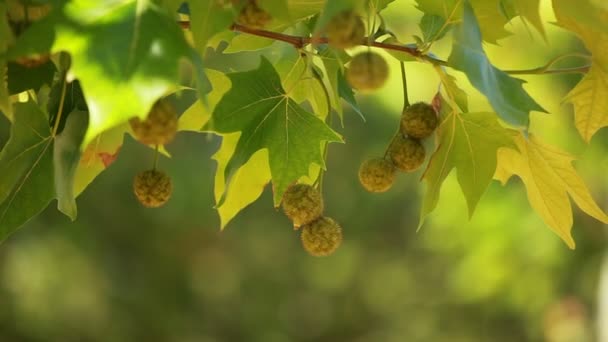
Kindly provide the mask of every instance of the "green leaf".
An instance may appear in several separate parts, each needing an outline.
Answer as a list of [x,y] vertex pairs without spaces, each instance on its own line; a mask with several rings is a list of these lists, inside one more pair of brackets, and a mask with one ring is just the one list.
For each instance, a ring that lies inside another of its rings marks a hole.
[[78,167],[81,156],[81,147],[88,125],[88,113],[84,111],[75,110],[68,115],[63,131],[55,139],[53,156],[54,162],[55,188],[58,201],[58,209],[73,220],[75,220],[77,215],[77,208],[75,198],[74,185]]
[[8,88],[10,94],[15,94],[32,89],[37,92],[43,85],[51,86],[55,73],[57,70],[53,62],[50,60],[43,64],[35,67],[26,67],[14,62],[9,62],[7,66]]
[[532,24],[546,40],[546,34],[542,20],[540,14],[540,0],[501,0],[501,3],[506,12],[506,16],[510,18],[514,17],[518,15],[522,16],[526,21]]
[[445,22],[444,28],[439,30],[440,36],[453,25],[461,22],[463,17],[462,13],[463,4],[468,3],[474,10],[474,14],[478,18],[480,29],[480,34],[485,41],[496,44],[499,39],[507,37],[510,33],[503,28],[508,23],[509,19],[501,9],[500,0],[473,0],[469,1],[465,0],[416,0],[418,9],[427,15],[435,15],[443,18]]
[[273,19],[277,19],[284,22],[291,22],[291,17],[289,11],[289,7],[288,0],[263,0],[265,1],[260,1],[259,6],[271,15]]
[[48,123],[48,119],[40,109],[32,102],[15,104],[15,120],[11,128],[11,137],[0,154],[0,164],[2,168],[0,175],[0,242],[31,218],[41,212],[53,198],[55,194],[53,182],[53,141]]
[[209,119],[213,110],[222,97],[231,87],[230,79],[223,73],[212,69],[206,69],[205,72],[212,86],[212,91],[207,96],[208,104],[204,105],[200,101],[196,101],[194,104],[184,111],[182,115],[179,117],[178,130],[191,131],[199,132]]
[[512,77],[492,65],[482,48],[480,28],[469,2],[465,0],[463,22],[454,32],[454,40],[452,52],[448,60],[449,65],[465,73],[472,84],[485,95],[494,109],[502,119],[513,125],[527,127],[529,120],[529,111],[545,111],[542,107],[535,102],[523,88],[524,81]]
[[276,69],[279,74],[282,81],[283,89],[287,89],[291,98],[297,103],[301,104],[307,101],[311,106],[314,113],[319,117],[323,119],[327,116],[329,111],[328,102],[323,86],[313,73],[316,72],[321,77],[320,72],[317,67],[312,64],[308,58],[302,56],[296,51],[288,56],[284,56],[276,65]]
[[463,112],[468,112],[468,97],[465,91],[460,88],[456,83],[455,78],[440,67],[436,67],[442,83],[444,87],[449,99],[452,104],[456,104]]
[[395,1],[396,0],[370,0],[369,2],[369,6],[370,6],[372,10],[378,13],[383,10],[391,3]]
[[424,41],[428,43],[434,41],[439,40],[444,37],[449,30],[452,24],[447,23],[445,18],[441,16],[432,14],[425,13],[421,19],[419,25],[423,35]]
[[571,155],[540,142],[536,137],[531,135],[527,139],[521,133],[514,139],[519,150],[503,149],[499,151],[498,163],[495,178],[505,184],[513,175],[517,175],[523,182],[526,188],[528,200],[534,209],[558,236],[562,238],[570,248],[574,249],[575,245],[571,232],[573,221],[571,204],[568,195],[586,213],[604,223],[608,223],[608,216],[598,206],[592,197],[587,187],[572,165],[574,159]]
[[508,130],[500,126],[494,113],[481,112],[460,114],[453,110],[442,122],[439,131],[439,146],[432,156],[428,166],[424,173],[423,178],[427,183],[427,191],[423,201],[421,213],[420,226],[428,214],[433,211],[438,202],[441,186],[452,169],[456,169],[458,182],[466,199],[470,216],[472,216],[477,204],[491,181],[496,169],[497,161],[497,152],[500,147],[513,147],[512,138]]
[[324,167],[324,161],[321,154],[321,143],[325,141],[335,142],[341,141],[341,137],[314,115],[305,111],[289,97],[282,88],[279,76],[268,60],[262,57],[259,68],[251,71],[228,74],[233,86],[219,102],[205,128],[222,134],[242,132],[233,155],[227,165],[225,172],[226,183],[230,183],[233,175],[257,150],[268,148],[269,162],[273,184],[275,205],[279,205],[282,195],[289,184],[308,173],[310,164],[314,163]]
[[85,137],[85,145],[103,131],[119,125],[135,115],[144,118],[156,100],[176,87],[179,77],[179,61],[184,57],[194,64],[201,98],[210,89],[204,75],[200,58],[186,41],[180,28],[172,17],[167,16],[162,10],[148,1],[125,0],[114,6],[108,6],[103,2],[95,2],[84,0],[75,0],[66,4],[29,28],[18,40],[14,48],[9,51],[12,58],[30,53],[68,51],[73,59],[68,77],[79,79],[90,110],[89,128]]
[[233,21],[234,14],[231,8],[216,0],[195,0],[188,1],[190,12],[191,29],[196,48],[203,57],[209,41],[214,35],[223,31],[228,30]]

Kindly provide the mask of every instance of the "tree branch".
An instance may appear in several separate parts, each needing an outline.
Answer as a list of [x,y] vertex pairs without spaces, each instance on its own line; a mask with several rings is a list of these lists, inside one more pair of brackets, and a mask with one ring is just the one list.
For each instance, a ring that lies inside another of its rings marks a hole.
[[[229,28],[233,31],[258,36],[287,43],[298,49],[310,44],[327,44],[329,40],[325,37],[307,37],[297,36],[271,31],[253,28],[235,23]],[[415,48],[403,45],[373,41],[370,43],[367,36],[359,45],[368,46],[368,45],[379,48],[406,53],[413,57],[430,63],[437,66],[448,66],[448,62],[444,60],[432,57]],[[504,72],[512,75],[555,74],[578,73],[585,73],[589,71],[591,65],[586,65],[578,67],[557,69],[549,69],[555,62],[562,57],[559,57],[551,61],[544,66],[531,69],[515,70],[505,70]],[[190,29],[190,21],[178,21],[179,25],[185,29]]]

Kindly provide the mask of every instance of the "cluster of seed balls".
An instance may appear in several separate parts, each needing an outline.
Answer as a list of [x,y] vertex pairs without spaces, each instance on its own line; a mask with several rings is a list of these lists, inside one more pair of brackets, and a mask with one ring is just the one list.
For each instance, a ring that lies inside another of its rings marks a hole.
[[392,140],[387,149],[384,157],[378,157],[369,159],[363,162],[359,170],[359,178],[360,182],[365,189],[370,192],[384,192],[389,190],[392,186],[396,177],[397,171],[408,172],[412,172],[418,169],[425,162],[425,149],[421,142],[421,140],[430,136],[440,124],[436,113],[433,107],[429,103],[420,102],[412,105],[404,109],[401,118],[399,131]]
[[[138,141],[144,144],[157,146],[169,143],[175,136],[177,132],[178,121],[176,112],[172,105],[165,99],[159,99],[153,106],[145,120],[142,120],[137,117],[132,118],[129,122],[135,137]],[[156,208],[165,204],[171,196],[173,189],[172,181],[169,175],[162,171],[158,170],[154,168],[140,172],[135,177],[133,183],[133,190],[136,197],[143,206],[151,208]]]
[[300,229],[301,233],[301,241],[304,248],[307,252],[313,256],[328,256],[335,252],[342,242],[342,229],[339,224],[332,219],[323,215],[324,205],[322,195],[318,189],[308,184],[294,184],[289,187],[283,195],[282,204],[283,211],[290,220],[292,220],[295,229]]

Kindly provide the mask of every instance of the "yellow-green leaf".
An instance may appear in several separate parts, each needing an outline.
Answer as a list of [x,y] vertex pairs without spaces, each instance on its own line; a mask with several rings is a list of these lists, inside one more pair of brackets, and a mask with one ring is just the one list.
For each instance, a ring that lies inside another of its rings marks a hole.
[[569,154],[540,142],[535,136],[531,136],[527,139],[521,134],[514,138],[519,151],[511,149],[500,149],[498,156],[498,165],[495,178],[505,184],[514,175],[520,177],[526,187],[528,199],[531,205],[553,231],[566,242],[569,247],[574,249],[575,245],[571,232],[573,221],[572,210],[569,195],[580,208],[589,215],[603,222],[608,224],[608,216],[598,206],[592,197],[587,187],[572,165],[572,162],[575,158]]
[[575,115],[575,123],[578,130],[587,143],[600,128],[608,126],[608,71],[603,70],[597,66],[593,66],[588,73],[565,98],[564,100],[573,104]]
[[[215,175],[214,192],[216,203],[220,204],[217,208],[220,219],[222,229],[242,210],[260,197],[265,187],[271,181],[271,176],[267,150],[260,150],[253,154],[251,158],[236,171],[232,178],[230,187],[226,188],[225,173],[226,166],[233,155],[240,137],[240,133],[227,134],[223,136],[222,145],[213,158],[218,163]],[[223,202],[220,203],[222,196],[224,196]]]
[[439,146],[433,155],[422,178],[427,182],[427,192],[423,201],[420,224],[422,224],[424,219],[437,205],[442,184],[453,168],[457,170],[458,181],[467,201],[470,216],[473,214],[475,207],[491,181],[496,169],[497,157],[497,150],[501,147],[514,147],[509,131],[498,124],[496,114],[485,112],[461,114],[453,110],[443,121],[439,129]]
[[[556,16],[560,25],[578,35],[592,55],[592,66],[588,73],[572,91],[566,96],[565,101],[573,104],[575,115],[576,126],[583,138],[588,142],[599,129],[608,126],[608,32],[604,31],[590,19],[582,21],[578,14],[573,12],[570,1],[554,0],[553,4]],[[582,0],[580,5],[594,16],[608,23],[608,10],[596,8],[592,11],[587,7],[594,6]]]

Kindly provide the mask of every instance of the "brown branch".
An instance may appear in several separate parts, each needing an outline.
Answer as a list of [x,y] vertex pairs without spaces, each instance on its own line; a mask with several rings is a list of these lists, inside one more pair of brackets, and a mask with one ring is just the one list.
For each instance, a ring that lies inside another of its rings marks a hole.
[[[327,44],[329,40],[325,37],[307,37],[297,36],[266,30],[253,28],[235,23],[229,27],[233,31],[248,34],[288,43],[298,49],[310,44]],[[441,66],[448,66],[447,61],[435,58],[426,54],[415,48],[403,45],[372,41],[370,44],[367,37],[359,44],[364,46],[368,45],[379,48],[405,53],[411,56],[428,62],[434,65]],[[590,65],[572,68],[558,69],[550,69],[551,62],[547,65],[537,68],[522,70],[506,70],[505,72],[512,75],[543,74],[585,73],[589,71]],[[190,29],[190,21],[179,21],[178,24],[185,29]]]
[[[327,44],[328,42],[327,37],[304,37],[285,34],[277,32],[253,28],[234,23],[230,28],[232,31],[244,33],[266,38],[284,42],[290,44],[298,49],[310,44]],[[394,51],[403,52],[417,58],[423,59],[435,64],[444,65],[448,64],[444,61],[435,59],[429,56],[423,55],[418,49],[406,46],[380,42],[371,42],[371,46]],[[190,29],[190,21],[178,21],[180,26],[185,29]],[[360,45],[368,45],[368,38],[365,38]]]

